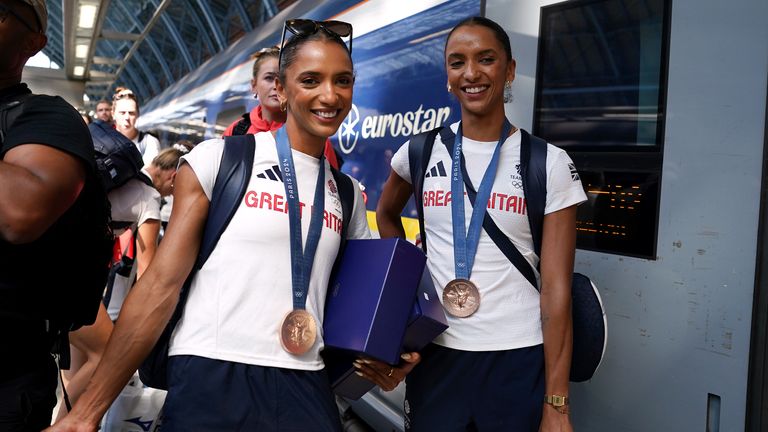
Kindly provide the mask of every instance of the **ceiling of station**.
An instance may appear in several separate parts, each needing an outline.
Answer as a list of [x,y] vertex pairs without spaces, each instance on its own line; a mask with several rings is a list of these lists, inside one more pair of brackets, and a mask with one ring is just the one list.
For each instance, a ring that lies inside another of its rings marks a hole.
[[43,52],[53,61],[61,65],[70,79],[86,81],[85,91],[91,105],[111,95],[117,86],[124,86],[132,89],[143,103],[150,99],[244,35],[275,15],[294,1],[258,0],[47,0],[49,14],[48,35],[49,41]]

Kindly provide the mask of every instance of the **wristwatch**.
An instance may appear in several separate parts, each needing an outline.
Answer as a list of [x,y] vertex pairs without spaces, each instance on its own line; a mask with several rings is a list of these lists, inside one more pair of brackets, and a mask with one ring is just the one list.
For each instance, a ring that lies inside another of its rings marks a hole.
[[554,395],[545,395],[544,402],[552,406],[559,412],[565,414],[568,412],[569,399],[568,396]]

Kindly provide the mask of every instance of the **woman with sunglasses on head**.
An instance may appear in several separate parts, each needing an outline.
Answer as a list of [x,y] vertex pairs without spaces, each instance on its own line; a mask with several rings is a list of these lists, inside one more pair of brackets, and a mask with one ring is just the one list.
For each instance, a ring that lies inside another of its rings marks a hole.
[[[546,188],[547,192],[541,257],[535,255],[519,168],[521,143],[526,133],[511,125],[504,112],[505,89],[509,89],[516,73],[508,36],[498,23],[478,16],[461,22],[449,33],[444,51],[449,91],[460,101],[461,121],[449,126],[456,138],[436,138],[427,167],[442,164],[449,175],[433,175],[423,180],[423,192],[448,198],[424,201],[424,223],[429,267],[447,313],[450,328],[421,353],[423,359],[406,380],[406,429],[414,431],[572,431],[567,404],[545,402],[568,397],[571,344],[570,287],[574,261],[576,206],[586,198],[571,161],[565,152],[547,144]],[[407,142],[392,158],[392,170],[376,210],[381,237],[404,236],[399,216],[412,191]],[[485,215],[490,216],[533,268],[539,267],[541,295],[503,254],[483,228]],[[469,193],[476,188],[475,203],[488,203],[474,210]]]
[[[209,258],[195,274],[182,317],[170,342],[169,390],[164,411],[163,430],[178,431],[290,430],[341,431],[338,413],[321,357],[323,311],[328,281],[341,241],[339,221],[346,226],[347,238],[369,238],[362,196],[354,181],[351,220],[342,220],[342,201],[334,175],[322,154],[326,139],[336,131],[351,107],[354,75],[350,52],[340,35],[352,37],[350,24],[290,19],[283,30],[295,35],[284,44],[277,93],[287,114],[285,126],[275,133],[256,133],[253,169],[246,193]],[[72,411],[54,430],[94,430],[101,415],[157,340],[178,302],[181,285],[194,266],[209,208],[209,202],[224,149],[222,138],[203,142],[183,158],[175,180],[175,204],[166,235],[149,270],[130,293],[102,361],[89,386]],[[393,388],[411,366],[406,364],[390,377],[378,381]],[[281,176],[274,176],[276,165]]]
[[[262,49],[252,56],[253,62],[252,78],[250,82],[251,91],[260,104],[231,124],[224,132],[223,136],[251,134],[268,131],[276,131],[286,122],[286,112],[281,109],[276,87],[279,70],[278,63],[280,50],[277,46]],[[324,155],[333,168],[339,169],[339,163],[330,141],[326,139],[326,145]]]

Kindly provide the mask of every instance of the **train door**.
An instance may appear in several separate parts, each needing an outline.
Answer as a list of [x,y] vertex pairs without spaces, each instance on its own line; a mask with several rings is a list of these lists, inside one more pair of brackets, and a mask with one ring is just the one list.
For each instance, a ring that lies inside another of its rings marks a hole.
[[764,431],[768,430],[768,241],[768,170],[768,111],[767,109],[765,124],[762,179],[761,183],[760,226],[758,237],[757,274],[755,281],[755,293],[753,307],[752,337],[750,359],[747,416],[747,431],[752,432]]
[[[761,204],[765,138],[768,35],[768,3],[761,0],[745,0],[736,5],[714,0],[592,0],[508,2],[503,0],[486,0],[486,16],[499,22],[509,32],[518,67],[509,119],[567,149],[583,174],[590,201],[582,210],[576,269],[591,276],[601,288],[609,317],[608,346],[604,363],[590,382],[571,386],[575,430],[622,432],[659,431],[719,431],[766,430],[766,294],[757,288],[766,287],[768,264],[764,248],[765,204]],[[658,80],[646,73],[658,65]],[[638,74],[627,81],[625,72]]]

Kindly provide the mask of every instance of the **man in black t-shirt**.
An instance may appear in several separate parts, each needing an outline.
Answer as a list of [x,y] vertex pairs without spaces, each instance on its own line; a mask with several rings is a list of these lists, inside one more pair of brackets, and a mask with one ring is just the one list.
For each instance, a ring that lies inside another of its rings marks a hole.
[[104,191],[96,176],[93,148],[89,132],[78,112],[59,97],[32,95],[21,79],[22,69],[27,60],[45,46],[47,13],[45,0],[0,0],[0,144],[0,306],[0,431],[39,431],[49,425],[56,399],[57,371],[51,352],[54,342],[72,328],[88,324],[95,319],[100,297],[96,284],[105,282],[107,260],[99,262],[109,249],[108,210]]

